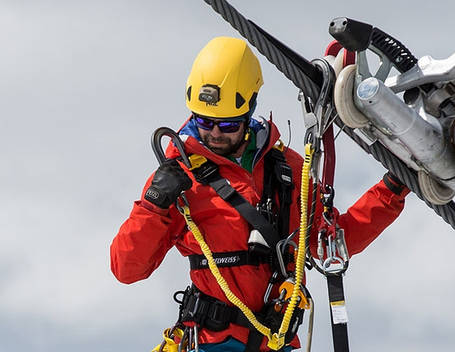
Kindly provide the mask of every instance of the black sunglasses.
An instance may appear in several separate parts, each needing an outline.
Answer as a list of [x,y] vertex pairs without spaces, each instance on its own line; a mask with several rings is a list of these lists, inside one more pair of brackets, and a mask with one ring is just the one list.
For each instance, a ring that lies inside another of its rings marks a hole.
[[232,133],[236,132],[240,129],[241,123],[245,121],[244,119],[240,120],[233,121],[215,120],[200,116],[201,115],[194,115],[195,120],[198,127],[204,130],[209,131],[213,129],[216,124],[222,133]]

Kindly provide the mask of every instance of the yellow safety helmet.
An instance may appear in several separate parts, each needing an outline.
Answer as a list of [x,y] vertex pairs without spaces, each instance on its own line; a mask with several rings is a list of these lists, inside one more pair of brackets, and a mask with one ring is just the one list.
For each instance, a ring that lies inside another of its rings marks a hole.
[[187,81],[186,92],[186,105],[191,111],[200,115],[218,118],[232,118],[246,115],[255,105],[256,97],[263,82],[261,68],[258,60],[244,40],[236,38],[224,37],[215,37],[200,51],[193,64],[192,69]]

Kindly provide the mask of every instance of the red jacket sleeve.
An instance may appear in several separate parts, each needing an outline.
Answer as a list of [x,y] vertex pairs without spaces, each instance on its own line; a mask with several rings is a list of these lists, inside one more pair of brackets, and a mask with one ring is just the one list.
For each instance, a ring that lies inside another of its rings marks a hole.
[[392,223],[399,215],[404,207],[404,198],[409,193],[408,189],[403,190],[399,196],[394,193],[382,181],[372,187],[353,205],[346,212],[339,217],[339,226],[345,230],[345,237],[350,257],[362,251],[375,239],[380,235],[382,231]]
[[143,196],[151,181],[151,177],[144,188],[142,200],[135,202],[129,217],[122,225],[118,233],[114,239],[110,248],[111,262],[111,270],[118,280],[124,283],[132,283],[147,278],[160,264],[169,250],[174,244],[178,235],[184,227],[183,219],[178,213],[175,206],[171,206],[169,210],[162,209],[144,200]]

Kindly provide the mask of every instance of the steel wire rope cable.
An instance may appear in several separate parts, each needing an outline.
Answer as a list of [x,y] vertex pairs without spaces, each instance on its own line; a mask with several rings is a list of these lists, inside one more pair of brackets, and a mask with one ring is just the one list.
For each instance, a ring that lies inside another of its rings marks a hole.
[[[273,64],[290,80],[308,96],[315,101],[319,95],[319,89],[316,84],[306,77],[304,73],[289,59],[254,27],[255,26],[243,16],[225,0],[203,0],[208,4],[228,22],[235,29],[253,45]],[[455,229],[455,203],[452,201],[444,205],[436,205],[429,202],[424,199],[416,178],[415,173],[411,170],[400,160],[378,142],[376,142],[370,147],[357,136],[352,129],[346,126],[337,118],[336,124],[363,149],[377,160],[390,171],[399,177],[408,188],[412,191],[440,216],[447,223]]]
[[383,165],[383,166],[394,174],[429,207],[447,223],[453,228],[455,229],[455,203],[452,201],[444,205],[435,205],[426,200],[423,196],[418,181],[416,173],[408,168],[403,162],[388,150],[378,141],[369,146],[354,132],[354,130],[344,125],[338,118],[335,122],[344,132],[366,152],[370,154]]
[[290,80],[298,87],[304,91],[306,95],[315,101],[319,95],[319,87],[305,75],[299,67],[298,67],[270,42],[256,27],[225,0],[203,0],[208,4],[229,23],[235,29],[255,47],[263,55],[273,64]]

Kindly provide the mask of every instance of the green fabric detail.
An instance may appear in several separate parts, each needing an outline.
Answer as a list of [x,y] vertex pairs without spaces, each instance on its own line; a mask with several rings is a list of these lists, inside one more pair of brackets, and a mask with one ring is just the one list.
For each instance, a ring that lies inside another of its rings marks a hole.
[[[252,165],[254,157],[256,153],[256,136],[254,132],[250,130],[250,140],[241,158],[241,166],[245,169],[251,173],[252,171]],[[227,158],[237,164],[238,164],[237,160],[233,157],[231,156],[227,156]]]

